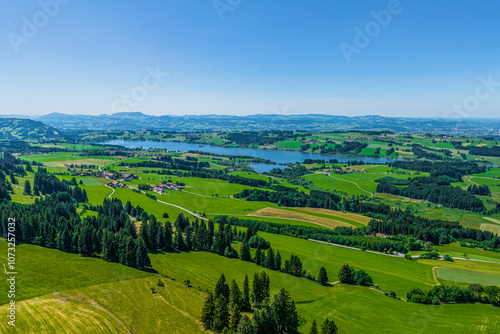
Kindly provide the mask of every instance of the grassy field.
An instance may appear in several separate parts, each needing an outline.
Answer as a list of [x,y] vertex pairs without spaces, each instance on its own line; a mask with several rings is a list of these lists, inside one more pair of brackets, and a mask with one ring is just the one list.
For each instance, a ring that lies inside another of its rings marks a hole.
[[[453,257],[458,257],[462,258],[466,255],[467,258],[487,261],[500,262],[500,253],[491,251],[484,250],[480,248],[461,247],[459,243],[455,242],[450,244],[437,246],[432,246],[442,255],[447,254]],[[422,253],[421,251],[419,252],[410,252],[411,255],[418,255]]]
[[488,274],[484,274],[472,272],[451,269],[443,268],[436,269],[438,278],[445,281],[450,282],[457,283],[457,282],[470,284],[477,283],[483,285],[493,285],[500,286],[500,276],[496,275]]
[[[155,287],[158,276],[99,260],[28,245],[20,245],[18,249],[18,258],[24,272],[18,276],[20,291],[32,286],[31,294],[25,294],[19,304],[18,333],[29,332],[36,328],[38,332],[54,332],[70,319],[75,322],[70,329],[78,334],[88,320],[93,323],[86,327],[97,333],[117,332],[147,333],[159,328],[169,328],[172,333],[199,333],[201,329],[197,320],[200,314],[204,290],[211,289],[222,272],[228,280],[236,279],[241,288],[245,273],[252,277],[254,272],[259,272],[264,269],[251,263],[203,252],[151,254],[153,268],[161,275],[170,277],[174,282],[165,277],[161,279],[168,285],[164,288]],[[275,293],[282,287],[288,290],[296,301],[299,313],[306,320],[300,331],[307,333],[313,319],[320,320],[326,317],[334,318],[341,332],[365,333],[367,328],[376,328],[385,333],[434,332],[439,329],[461,333],[475,332],[480,327],[486,333],[500,331],[500,316],[494,307],[483,305],[449,305],[433,306],[409,303],[389,298],[379,292],[363,287],[336,284],[331,287],[325,287],[303,278],[299,278],[273,271],[267,271],[271,279],[271,294]],[[331,281],[336,280],[336,274],[343,263],[348,263],[355,268],[366,270],[383,290],[394,290],[402,297],[411,286],[427,289],[433,286],[432,269],[434,263],[428,264],[322,244],[300,239],[259,232],[286,260],[292,252],[301,258],[305,269],[315,274],[321,266],[326,266]],[[190,279],[193,288],[187,288],[179,282]],[[154,295],[148,290],[154,286],[158,292]],[[111,269],[115,266],[123,269],[122,273]],[[415,327],[422,322],[426,325],[419,329]],[[38,311],[34,316],[22,316],[31,313]],[[87,314],[87,320],[78,320]],[[468,322],[460,320],[467,315]],[[46,315],[49,320],[41,321]]]
[[280,218],[289,219],[308,222],[320,225],[326,227],[333,228],[339,226],[346,226],[353,227],[353,225],[340,220],[333,219],[327,218],[321,216],[317,216],[305,213],[299,211],[295,211],[284,209],[273,208],[267,207],[269,208],[264,208],[251,213],[247,216],[254,216],[276,218]]
[[303,212],[307,212],[314,215],[319,214],[322,216],[328,216],[333,217],[337,220],[343,221],[354,225],[359,224],[363,225],[367,225],[371,218],[359,214],[347,212],[343,212],[332,210],[317,208],[307,208],[292,208],[288,210],[299,210]]
[[[366,333],[367,328],[376,328],[376,332],[391,333],[420,333],[437,331],[463,333],[472,333],[482,328],[484,333],[494,333],[500,329],[500,316],[497,309],[487,305],[442,305],[438,307],[404,302],[389,298],[378,292],[367,288],[337,284],[332,287],[324,287],[308,280],[266,270],[271,279],[271,294],[276,293],[281,286],[287,289],[296,302],[299,313],[306,321],[301,328],[301,333],[308,333],[312,319],[334,318],[340,333]],[[160,273],[174,276],[177,281],[189,279],[194,287],[203,290],[211,287],[222,272],[228,280],[236,279],[241,287],[245,272],[251,276],[253,272],[262,271],[262,267],[235,259],[229,259],[212,254],[200,252],[172,253],[153,255],[152,260],[154,266]],[[339,264],[346,260],[339,251],[329,252],[321,247],[334,247],[320,245],[316,252],[307,249],[309,255],[313,253],[320,263],[315,264],[310,261],[305,261],[307,267],[318,266],[331,260],[325,260],[331,258]],[[406,271],[411,280],[412,273],[418,266],[427,267],[414,262],[398,259],[402,262],[394,262],[391,266],[391,271],[398,266],[401,272]],[[432,285],[430,269],[428,267],[430,277],[422,287],[426,288]],[[351,258],[354,251],[350,250],[349,263],[358,262],[357,257]],[[335,280],[335,272],[330,264],[327,269]],[[371,254],[371,256],[380,257],[383,266],[385,257]],[[298,247],[304,245],[294,245],[294,253],[297,254]],[[282,248],[274,242],[273,244],[283,254]],[[418,286],[417,282],[411,282],[407,285]],[[362,257],[370,254],[359,252]],[[284,240],[284,243],[291,243],[291,240]],[[467,317],[468,321],[464,322],[462,317]],[[308,244],[313,242],[301,241]],[[373,270],[369,270],[373,277]],[[385,321],[380,321],[381,316]],[[387,258],[393,261],[397,259]],[[356,268],[362,268],[359,264]]]
[[[18,290],[16,294],[17,301],[50,293],[108,282],[144,277],[150,274],[115,263],[110,263],[94,258],[88,258],[75,254],[66,253],[59,251],[26,244],[16,246],[16,263],[19,273],[17,283]],[[0,262],[6,266],[7,245],[6,241],[0,241]],[[8,282],[4,279],[5,275],[2,270],[2,279],[0,283],[2,291],[8,291]],[[6,293],[0,295],[0,305],[8,301]]]
[[[16,327],[13,332],[4,321],[0,323],[0,333],[53,333],[57,332],[74,333],[155,333],[159,331],[175,333],[203,333],[199,320],[204,296],[197,290],[188,288],[183,284],[175,282],[166,278],[161,278],[166,287],[159,287],[155,284],[159,281],[157,276],[150,276],[146,278],[126,280],[112,283],[106,283],[47,295],[19,302]],[[5,317],[7,307],[2,307],[0,314]],[[151,287],[155,287],[157,293],[153,294],[149,291]]]

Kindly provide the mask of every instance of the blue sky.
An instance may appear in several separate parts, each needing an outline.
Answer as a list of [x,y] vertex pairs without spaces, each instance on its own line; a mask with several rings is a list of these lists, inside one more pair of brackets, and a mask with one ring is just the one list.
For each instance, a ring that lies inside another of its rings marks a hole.
[[372,114],[410,117],[498,117],[500,108],[500,46],[498,42],[500,5],[497,1],[424,1],[410,0],[392,1],[206,0],[101,1],[53,0],[29,1],[0,0],[2,10],[0,14],[0,114],[46,114],[51,112],[97,114],[125,111],[140,111],[147,114],[227,114],[240,115],[262,113],[294,114],[317,113],[354,116]]

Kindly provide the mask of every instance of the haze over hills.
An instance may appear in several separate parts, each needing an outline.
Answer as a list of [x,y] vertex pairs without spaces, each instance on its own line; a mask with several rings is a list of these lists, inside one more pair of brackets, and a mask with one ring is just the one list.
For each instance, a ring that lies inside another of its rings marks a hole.
[[[500,136],[500,119],[441,118],[395,118],[372,115],[354,117],[318,114],[289,115],[271,114],[260,114],[244,116],[222,115],[186,115],[182,116],[172,115],[155,116],[137,112],[91,115],[80,115],[53,113],[41,116],[15,116],[19,118],[27,118],[36,120],[63,131],[94,130],[142,130],[147,129],[181,131],[199,131],[222,130],[230,131],[275,130],[337,131],[363,130],[382,131],[392,131],[396,133],[425,133],[482,136]],[[3,118],[13,116],[4,114]]]

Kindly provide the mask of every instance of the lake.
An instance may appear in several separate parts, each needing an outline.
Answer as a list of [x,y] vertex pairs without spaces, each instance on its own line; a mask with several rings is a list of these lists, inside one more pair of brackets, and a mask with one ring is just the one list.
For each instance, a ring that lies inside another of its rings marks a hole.
[[174,151],[185,152],[195,150],[216,154],[237,155],[244,155],[268,159],[275,162],[280,165],[257,163],[250,163],[250,166],[254,168],[256,172],[262,173],[270,170],[275,167],[279,167],[283,168],[282,164],[302,162],[306,159],[323,159],[327,161],[331,159],[336,159],[340,162],[344,162],[356,160],[359,161],[384,164],[396,160],[389,158],[376,158],[362,157],[352,158],[306,152],[278,150],[270,150],[246,148],[235,148],[210,145],[204,145],[200,148],[200,144],[194,143],[172,142],[144,141],[111,140],[100,144],[117,145],[129,148],[140,148],[147,149],[151,148],[164,149],[170,151]]

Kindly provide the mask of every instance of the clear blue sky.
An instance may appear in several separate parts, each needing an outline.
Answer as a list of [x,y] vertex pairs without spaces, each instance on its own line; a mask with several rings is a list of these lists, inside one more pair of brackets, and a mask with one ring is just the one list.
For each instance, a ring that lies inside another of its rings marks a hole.
[[[447,111],[455,104],[468,104],[465,117],[500,117],[500,3],[494,0],[476,1],[445,0],[441,1],[386,1],[318,0],[314,1],[294,0],[174,0],[130,1],[107,0],[61,1],[56,13],[45,14],[41,4],[58,0],[25,1],[0,0],[0,64],[0,114],[44,114],[52,112],[98,114],[119,111],[140,111],[147,114],[235,114],[277,113],[282,114],[319,113],[353,116],[371,114],[391,116],[441,117],[454,114]],[[365,32],[367,25],[371,29],[368,46],[355,42],[356,26]],[[390,20],[376,25],[372,13],[392,9]],[[169,72],[159,83],[150,78],[148,69]],[[358,48],[348,62],[341,47],[347,45]],[[477,77],[490,78],[499,86],[484,87]],[[135,94],[127,101],[121,96]],[[55,11],[53,5],[44,11]],[[38,31],[28,29],[33,24]]]

